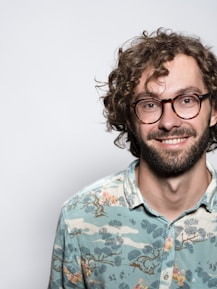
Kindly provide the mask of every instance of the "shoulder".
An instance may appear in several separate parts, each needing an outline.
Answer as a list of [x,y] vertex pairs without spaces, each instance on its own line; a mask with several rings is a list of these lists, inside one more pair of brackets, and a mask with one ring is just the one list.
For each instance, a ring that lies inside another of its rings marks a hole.
[[81,218],[88,219],[94,217],[104,217],[113,214],[113,210],[121,210],[129,206],[127,196],[126,187],[128,187],[129,178],[132,178],[132,176],[136,163],[134,160],[128,167],[128,168],[122,171],[102,178],[83,188],[79,191],[74,194],[63,204],[61,212],[62,216],[65,220],[68,219],[76,219]]
[[103,204],[103,199],[108,198],[113,196],[113,198],[118,198],[122,196],[123,194],[123,186],[125,175],[125,171],[121,171],[121,172],[116,173],[102,178],[83,188],[79,191],[72,195],[69,199],[64,202],[63,206],[62,206],[64,210],[68,210],[73,207],[76,208],[82,206],[86,206],[84,207],[90,206],[90,204],[95,202],[98,201],[102,204]]

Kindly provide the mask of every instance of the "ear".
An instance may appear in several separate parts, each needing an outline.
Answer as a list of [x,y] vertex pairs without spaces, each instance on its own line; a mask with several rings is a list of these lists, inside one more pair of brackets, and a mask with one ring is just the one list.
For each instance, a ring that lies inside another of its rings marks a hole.
[[210,127],[215,126],[217,122],[217,111],[213,108],[212,108],[210,120]]

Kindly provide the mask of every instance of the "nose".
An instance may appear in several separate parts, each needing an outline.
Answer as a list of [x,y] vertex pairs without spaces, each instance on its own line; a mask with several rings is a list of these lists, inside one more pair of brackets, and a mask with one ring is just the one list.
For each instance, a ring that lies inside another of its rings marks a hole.
[[181,126],[182,121],[180,117],[178,117],[172,108],[171,103],[164,103],[162,116],[161,117],[158,123],[159,129],[160,129],[164,130],[169,131],[175,127],[177,127]]

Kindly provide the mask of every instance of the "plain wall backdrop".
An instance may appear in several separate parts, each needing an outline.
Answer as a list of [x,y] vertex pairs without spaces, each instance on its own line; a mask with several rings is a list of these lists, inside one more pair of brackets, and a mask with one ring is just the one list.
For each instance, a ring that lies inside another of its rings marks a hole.
[[[140,0],[54,0],[0,0],[0,218],[1,226],[0,249],[0,287],[6,289],[40,289],[47,288],[54,237],[61,204],[82,187],[106,175],[126,168],[133,158],[128,151],[116,148],[113,143],[116,133],[106,133],[99,94],[95,88],[96,83],[94,79],[105,81],[115,62],[117,50],[126,40],[141,34],[143,30],[153,31],[159,27],[163,27],[186,33],[200,36],[205,43],[213,47],[213,51],[217,53],[217,37],[216,33],[217,21],[217,0],[190,0],[186,1],[164,0],[148,1]],[[217,159],[215,154],[211,153],[208,158],[215,165]]]

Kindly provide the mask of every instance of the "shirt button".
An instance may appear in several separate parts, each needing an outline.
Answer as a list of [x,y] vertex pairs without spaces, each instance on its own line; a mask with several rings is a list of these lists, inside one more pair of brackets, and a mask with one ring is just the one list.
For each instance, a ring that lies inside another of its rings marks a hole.
[[164,280],[168,280],[169,276],[168,274],[165,274],[163,278]]

